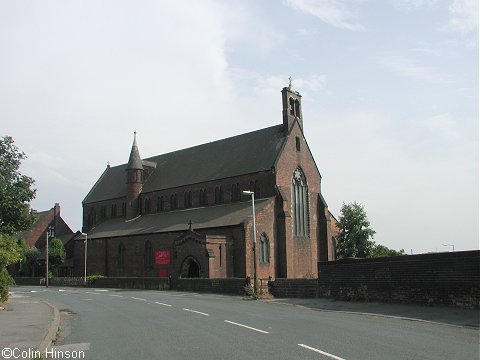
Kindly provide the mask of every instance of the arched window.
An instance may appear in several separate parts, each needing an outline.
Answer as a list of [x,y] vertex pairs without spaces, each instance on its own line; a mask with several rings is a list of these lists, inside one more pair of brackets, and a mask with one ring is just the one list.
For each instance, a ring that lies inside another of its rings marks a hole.
[[172,194],[170,197],[170,209],[177,209],[178,205],[177,199],[177,195],[176,194]]
[[125,267],[125,245],[124,247],[123,243],[120,243],[118,247],[118,255],[117,264],[119,269],[124,269]]
[[164,197],[162,196],[157,198],[157,212],[165,211],[164,210]]
[[260,238],[259,245],[259,259],[260,263],[269,263],[270,261],[270,249],[268,237],[263,233]]
[[144,206],[145,210],[145,214],[147,214],[151,212],[151,202],[150,198],[146,197],[145,199]]
[[294,173],[292,180],[292,208],[294,224],[294,236],[309,237],[309,208],[308,189],[307,182],[305,176],[303,172],[300,168],[297,168]]
[[148,269],[153,267],[153,249],[152,245],[150,241],[146,241],[145,246],[144,254],[144,258],[145,268],[147,268]]
[[112,204],[111,209],[111,217],[113,218],[117,217],[117,206],[116,204]]
[[215,203],[219,204],[224,202],[224,193],[223,186],[220,186],[215,188]]
[[289,100],[290,109],[290,113],[291,115],[295,115],[295,107],[294,109],[295,105],[294,100],[295,99],[291,98]]
[[122,202],[122,217],[125,217],[126,215],[126,203],[124,202]]
[[186,191],[184,194],[184,208],[188,208],[192,206],[192,192],[190,191]]
[[199,204],[202,205],[206,205],[207,203],[207,190],[205,189],[200,189],[199,198]]
[[300,103],[298,99],[296,99],[294,103],[295,105],[295,116],[300,117]]

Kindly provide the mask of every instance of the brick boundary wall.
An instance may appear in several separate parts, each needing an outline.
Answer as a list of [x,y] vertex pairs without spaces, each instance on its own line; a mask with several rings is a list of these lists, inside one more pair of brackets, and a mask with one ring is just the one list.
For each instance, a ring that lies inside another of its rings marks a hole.
[[[183,279],[181,278],[177,279],[146,277],[107,277],[100,278],[88,283],[88,287],[93,288],[110,288],[133,289],[158,290],[170,290],[226,294],[245,295],[246,278],[235,278],[213,279],[203,278]],[[71,286],[84,287],[84,277],[69,277],[59,278],[55,277],[49,279],[49,286]],[[40,285],[45,286],[44,278],[40,277],[17,277],[15,281],[17,285],[33,285],[37,286]]]
[[289,279],[279,278],[274,281],[270,281],[268,284],[269,292],[275,297],[281,298],[282,297],[293,298],[291,297],[302,298],[313,298],[317,297],[318,289],[318,283],[317,279]]
[[367,259],[348,259],[318,263],[318,296],[333,298],[339,300],[355,300],[389,302],[428,305],[440,305],[467,308],[478,308],[480,301],[480,250],[459,252],[426,254]]
[[172,290],[183,291],[211,293],[224,294],[245,295],[246,278],[229,278],[219,279],[197,278],[190,279],[184,278],[180,278],[178,279],[172,279]]

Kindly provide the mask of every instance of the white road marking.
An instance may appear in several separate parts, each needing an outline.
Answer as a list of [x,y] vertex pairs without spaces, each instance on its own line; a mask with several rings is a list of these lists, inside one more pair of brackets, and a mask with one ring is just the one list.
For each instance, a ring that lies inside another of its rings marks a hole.
[[130,297],[133,299],[143,301],[148,301],[146,299],[134,297]]
[[107,292],[110,290],[104,289],[97,289],[94,291],[101,292]]
[[60,292],[64,292],[66,290],[62,289],[57,290]]
[[159,302],[155,302],[155,304],[166,306],[171,307],[172,305]]
[[94,292],[88,292],[88,291],[84,293],[88,294],[101,295],[101,294]]
[[73,352],[86,351],[90,349],[90,343],[79,343],[75,344],[68,344],[59,346],[55,346],[51,348],[53,349],[60,352]]
[[112,294],[108,294],[109,296],[123,298],[123,296],[122,295]]
[[205,316],[209,316],[209,314],[198,311],[193,310],[185,308],[182,309],[185,311],[186,311],[199,314]]
[[88,301],[93,301],[93,299],[83,299],[81,300]]
[[305,348],[331,358],[337,360],[345,360],[345,359],[323,351],[303,344],[298,344],[298,346]]
[[262,333],[269,334],[269,332],[255,328],[242,324],[234,322],[228,320],[224,320],[224,322],[225,322],[242,327],[252,330]]

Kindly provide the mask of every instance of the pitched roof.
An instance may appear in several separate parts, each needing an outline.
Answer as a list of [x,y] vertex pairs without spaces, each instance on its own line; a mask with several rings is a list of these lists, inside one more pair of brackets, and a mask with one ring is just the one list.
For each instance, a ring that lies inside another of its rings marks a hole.
[[[285,140],[282,124],[271,127],[169,153],[145,159],[156,163],[156,168],[149,176],[143,186],[143,193],[225,178],[267,170],[273,167]],[[113,167],[108,167],[86,197],[83,202],[89,203],[122,197],[126,195],[126,188],[125,173],[128,163]]]
[[[130,236],[145,234],[151,234],[187,230],[189,227],[188,223],[192,221],[192,229],[196,230],[208,228],[221,227],[236,225],[243,223],[247,219],[252,216],[252,206],[250,201],[244,201],[205,207],[173,211],[143,215],[131,221],[126,221],[122,218],[116,218],[107,220],[99,224],[88,233],[88,239]],[[255,200],[255,209],[257,213],[264,209],[274,198]],[[76,239],[84,239],[83,235],[78,235]]]

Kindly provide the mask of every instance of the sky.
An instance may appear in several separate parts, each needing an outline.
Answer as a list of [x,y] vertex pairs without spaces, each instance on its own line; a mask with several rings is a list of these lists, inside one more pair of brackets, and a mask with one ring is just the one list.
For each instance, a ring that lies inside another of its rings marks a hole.
[[20,172],[34,178],[37,195],[31,206],[41,212],[60,202],[62,216],[74,231],[81,229],[83,199],[107,166],[127,163],[135,130],[141,156],[145,158],[282,123],[281,89],[291,83],[302,95],[304,133],[322,176],[322,192],[332,213],[338,218],[343,203],[361,202],[376,233],[373,241],[410,254],[440,251],[462,250],[479,249],[479,75],[478,0],[251,0],[101,1],[30,1],[0,0],[0,136],[9,135],[26,155]]

